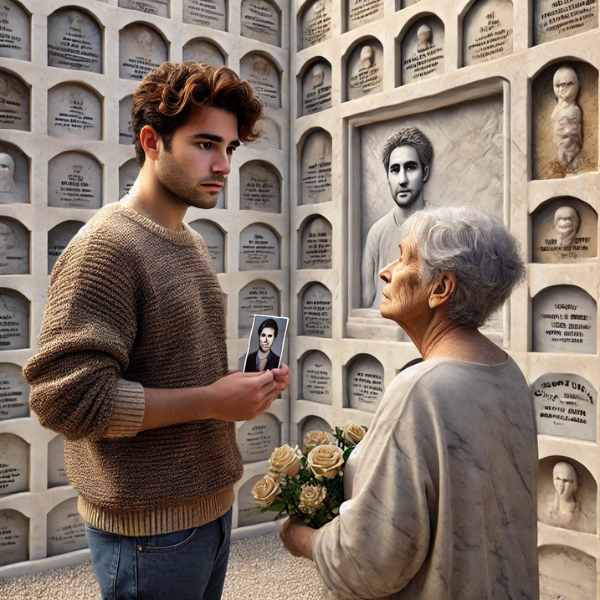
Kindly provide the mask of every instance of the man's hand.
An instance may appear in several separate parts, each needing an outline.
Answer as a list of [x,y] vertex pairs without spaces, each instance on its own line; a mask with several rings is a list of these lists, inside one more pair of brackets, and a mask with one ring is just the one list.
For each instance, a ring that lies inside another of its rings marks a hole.
[[316,531],[313,529],[301,524],[288,521],[283,527],[280,533],[280,536],[285,548],[294,556],[299,557],[305,557],[312,560],[312,542]]
[[280,392],[286,389],[290,384],[290,374],[288,366],[282,363],[280,368],[276,369],[272,369],[271,372],[273,373],[277,388],[278,391]]

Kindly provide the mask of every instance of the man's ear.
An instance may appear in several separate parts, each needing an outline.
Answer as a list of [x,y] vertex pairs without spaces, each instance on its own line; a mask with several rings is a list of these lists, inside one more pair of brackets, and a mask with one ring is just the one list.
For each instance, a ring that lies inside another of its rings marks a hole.
[[430,296],[429,303],[430,308],[435,308],[444,305],[449,301],[456,289],[457,282],[456,275],[452,273],[445,272],[440,275]]
[[150,125],[145,125],[140,132],[140,142],[148,159],[152,160],[157,160],[162,146],[160,136],[156,130]]
[[425,182],[427,181],[429,176],[430,170],[429,165],[428,165],[424,167],[423,168],[423,176],[422,181]]

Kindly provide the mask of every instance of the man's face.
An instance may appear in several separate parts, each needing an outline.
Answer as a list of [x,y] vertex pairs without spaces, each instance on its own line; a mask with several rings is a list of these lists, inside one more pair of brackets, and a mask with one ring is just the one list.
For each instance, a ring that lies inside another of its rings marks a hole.
[[260,349],[262,352],[266,352],[270,350],[270,349],[273,344],[275,337],[275,333],[274,329],[269,327],[265,327],[262,331],[259,338]]
[[575,472],[570,465],[558,463],[554,468],[553,477],[554,486],[559,496],[563,497],[568,500],[572,498],[578,486]]
[[556,211],[554,219],[554,226],[557,233],[563,237],[567,237],[570,235],[575,233],[579,225],[579,218],[577,213],[572,207],[561,207]]
[[234,150],[239,146],[237,116],[222,109],[211,107],[204,107],[199,111],[174,133],[170,150],[166,150],[159,139],[160,152],[155,164],[155,175],[158,182],[174,198],[190,206],[201,208],[211,208],[216,205],[218,196],[224,185],[227,177],[231,170],[231,161]]
[[391,154],[388,170],[388,181],[391,193],[397,205],[402,208],[409,208],[421,197],[423,185],[428,177],[428,168],[423,169],[416,150],[412,145],[403,145],[394,149]]
[[322,86],[324,82],[324,71],[321,69],[317,69],[313,74],[313,88],[316,88]]
[[561,67],[556,72],[553,79],[553,85],[555,94],[558,99],[568,103],[574,102],[577,96],[579,89],[579,83],[577,75],[573,69],[566,67]]

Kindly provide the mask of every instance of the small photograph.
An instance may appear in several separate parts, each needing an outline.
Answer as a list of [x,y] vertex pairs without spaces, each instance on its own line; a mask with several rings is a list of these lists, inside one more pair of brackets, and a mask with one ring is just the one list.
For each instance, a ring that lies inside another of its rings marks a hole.
[[279,368],[280,366],[289,319],[285,317],[262,315],[254,315],[252,327],[249,339],[248,349],[244,365],[243,372],[259,372],[267,370]]

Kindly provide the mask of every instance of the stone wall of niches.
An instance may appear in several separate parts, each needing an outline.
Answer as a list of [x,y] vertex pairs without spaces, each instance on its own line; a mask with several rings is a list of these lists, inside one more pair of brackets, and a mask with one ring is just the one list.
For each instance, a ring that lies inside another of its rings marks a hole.
[[[193,60],[218,66],[227,65],[243,75],[265,103],[265,117],[258,123],[263,137],[235,152],[234,167],[215,210],[189,209],[186,221],[205,238],[226,298],[230,368],[235,369],[246,347],[251,315],[255,312],[289,314],[289,261],[289,6],[285,0],[5,0],[0,10],[0,577],[86,560],[89,556],[82,523],[77,514],[75,492],[68,484],[64,467],[63,439],[42,427],[28,408],[29,390],[21,375],[22,366],[34,353],[44,310],[49,274],[62,251],[77,232],[101,207],[120,200],[139,175],[132,143],[131,113],[132,93],[145,74],[165,61]],[[288,400],[280,398],[258,422],[239,425],[240,443],[248,469],[238,487],[243,489],[264,468],[272,447],[288,437]],[[242,503],[235,505],[235,527],[257,522]]]
[[299,444],[308,429],[326,429],[352,421],[368,426],[386,387],[401,370],[419,357],[415,347],[395,324],[380,317],[377,273],[385,258],[367,242],[393,217],[394,202],[382,161],[382,149],[390,134],[410,126],[420,129],[430,140],[434,153],[426,180],[421,181],[425,202],[441,206],[470,203],[496,212],[518,238],[528,265],[528,278],[484,328],[485,333],[514,357],[530,382],[539,435],[539,537],[542,598],[596,599],[598,568],[597,484],[599,472],[597,441],[597,393],[600,382],[597,316],[599,274],[597,245],[600,178],[598,171],[598,76],[600,39],[597,2],[528,0],[296,0],[292,3],[290,111],[294,121],[290,156],[291,363],[292,374],[290,442]]

